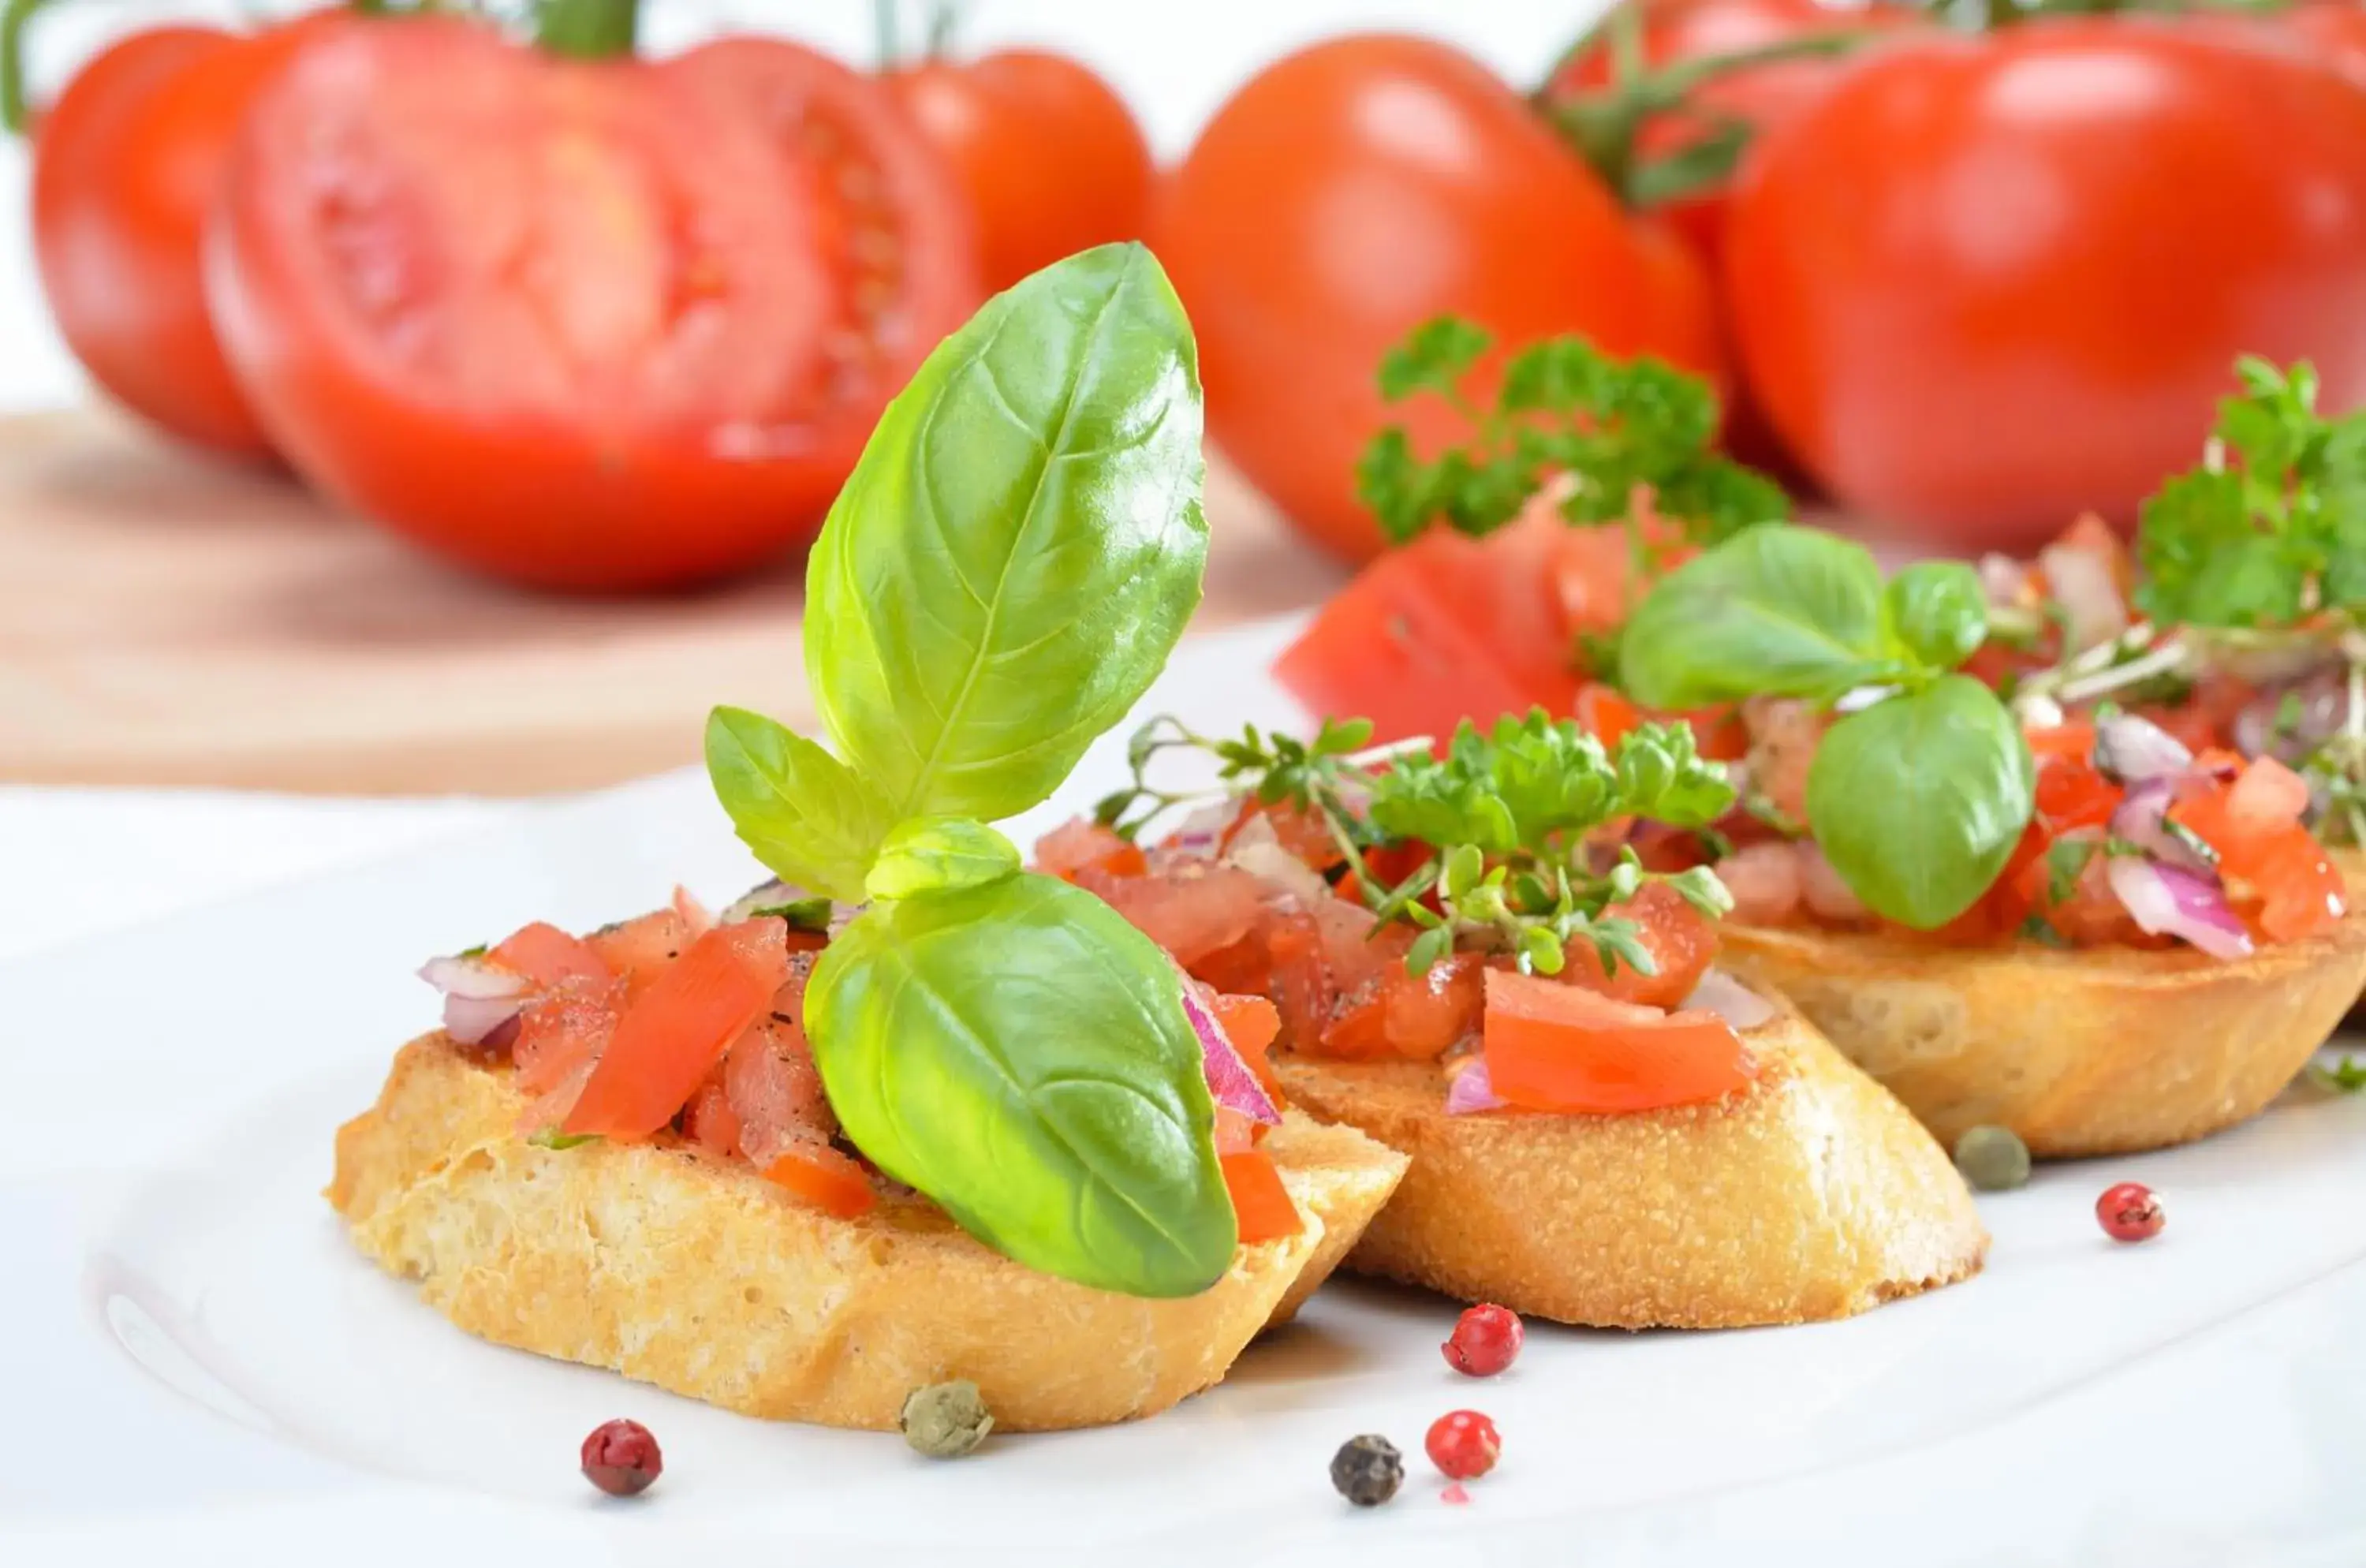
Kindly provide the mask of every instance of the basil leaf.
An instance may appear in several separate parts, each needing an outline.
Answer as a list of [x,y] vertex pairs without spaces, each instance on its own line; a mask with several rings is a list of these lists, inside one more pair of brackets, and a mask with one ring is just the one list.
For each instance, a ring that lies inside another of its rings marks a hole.
[[2018,726],[1992,691],[1968,676],[1950,675],[1921,690],[1895,696],[1840,720],[1823,737],[1809,769],[1807,795],[1809,822],[1820,850],[1849,887],[1875,912],[1916,929],[1933,930],[1963,913],[1992,885],[2021,837],[2034,807],[2034,764]]
[[1927,561],[1908,566],[1893,576],[1884,593],[1884,614],[1889,631],[1915,659],[1932,671],[1955,671],[1986,640],[1988,622],[1987,597],[1975,569],[1961,561]]
[[1031,873],[964,890],[924,892],[873,909],[846,929],[814,968],[806,1021],[824,1085],[848,1134],[883,1170],[937,1200],[970,1235],[1020,1263],[1091,1286],[1158,1298],[1193,1294],[1219,1280],[1232,1261],[1237,1229],[1212,1143],[1213,1110],[1175,969],[1162,951],[1095,896],[1057,880]]
[[833,508],[809,561],[804,651],[819,710],[841,754],[884,795],[896,818],[930,813],[996,819],[1040,804],[1066,775],[1089,742],[1122,716],[1162,667],[1199,600],[1207,539],[1200,508],[1202,399],[1191,328],[1166,276],[1146,249],[1131,243],[1088,250],[1034,275],[994,299],[937,349],[887,410]]
[[995,828],[964,818],[921,818],[906,820],[889,832],[867,877],[865,888],[872,899],[896,899],[929,891],[951,891],[987,885],[1019,874],[1021,862],[1016,847]]
[[705,735],[705,760],[714,789],[740,837],[759,861],[784,879],[849,903],[862,900],[866,872],[895,818],[877,791],[822,748],[760,714],[720,705],[710,714]]
[[1810,527],[1763,523],[1692,558],[1662,581],[1633,613],[1620,640],[1618,665],[1627,692],[1645,706],[1676,711],[1762,694],[1824,698],[1898,672],[1882,635],[1882,577],[1871,555],[1861,546]]

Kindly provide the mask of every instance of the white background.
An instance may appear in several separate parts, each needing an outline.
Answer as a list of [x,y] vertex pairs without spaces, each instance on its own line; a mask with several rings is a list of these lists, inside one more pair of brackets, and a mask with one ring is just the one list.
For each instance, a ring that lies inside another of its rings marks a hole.
[[[1599,0],[971,0],[961,36],[978,48],[1020,41],[1057,44],[1101,69],[1133,103],[1162,159],[1178,156],[1206,117],[1260,64],[1317,37],[1356,28],[1418,30],[1453,39],[1526,86],[1601,7]],[[32,270],[26,224],[28,152],[20,143],[0,149],[0,412],[63,404],[84,396],[81,375],[48,324]],[[861,62],[871,57],[873,28],[868,0],[644,0],[651,45],[659,51],[716,27],[783,31]],[[289,0],[244,6],[229,0],[66,0],[36,18],[30,38],[37,102],[108,36],[159,18],[180,17],[229,20],[245,13],[290,9]],[[908,5],[907,43],[916,44],[924,6]]]

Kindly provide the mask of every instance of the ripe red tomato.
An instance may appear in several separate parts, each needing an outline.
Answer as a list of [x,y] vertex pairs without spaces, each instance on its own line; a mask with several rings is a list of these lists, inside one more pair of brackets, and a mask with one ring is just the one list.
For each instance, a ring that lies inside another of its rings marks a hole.
[[1143,132],[1122,99],[1103,79],[1072,58],[1043,51],[1014,49],[963,62],[931,59],[884,77],[898,101],[954,168],[977,219],[979,261],[986,288],[999,290],[1057,260],[1103,243],[1140,238],[1147,222],[1153,175],[1153,159]]
[[[1757,50],[1794,39],[1845,32],[1887,30],[1924,21],[1923,13],[1887,3],[1843,10],[1818,0],[1665,0],[1641,7],[1640,56],[1646,66],[1658,67]],[[1774,61],[1712,77],[1687,96],[1685,109],[1648,118],[1637,137],[1637,151],[1646,158],[1665,158],[1699,142],[1713,124],[1730,118],[1762,134],[1794,118],[1828,88],[1848,63],[1844,56]],[[1712,265],[1719,252],[1729,182],[1718,181],[1654,209]],[[1611,86],[1614,75],[1607,27],[1558,69],[1545,92],[1560,103]]]
[[2319,53],[2325,62],[2353,80],[2366,82],[2366,10],[2346,0],[2307,0],[2263,18],[2270,25],[2284,28]]
[[1218,110],[1162,194],[1153,240],[1197,326],[1211,432],[1226,452],[1312,538],[1350,559],[1370,557],[1382,544],[1376,524],[1354,494],[1354,463],[1380,428],[1403,422],[1422,450],[1461,434],[1455,415],[1429,400],[1387,408],[1374,380],[1382,355],[1420,321],[1449,310],[1476,321],[1510,346],[1574,331],[1614,354],[1656,351],[1697,369],[1715,370],[1686,260],[1673,247],[1648,260],[1615,198],[1529,106],[1477,61],[1434,40],[1361,34],[1322,42],[1268,67]]
[[786,41],[730,39],[659,64],[561,60],[456,19],[409,17],[342,29],[302,52],[254,106],[230,170],[208,278],[221,338],[276,445],[308,479],[340,502],[453,558],[527,584],[592,590],[655,586],[712,577],[811,536],[889,395],[977,300],[970,219],[947,171],[876,84]]
[[1865,59],[1745,162],[1726,231],[1725,293],[1751,384],[1787,445],[1844,504],[1944,547],[2024,550],[2086,509],[2124,524],[2165,474],[2192,464],[2239,353],[2315,362],[2332,409],[2366,398],[2366,93],[2251,28],[2133,17],[2018,23],[1987,37],[1903,39]]
[[303,40],[334,19],[316,16],[246,36],[197,26],[136,31],[94,58],[39,116],[32,153],[32,231],[43,290],[62,338],[98,385],[133,412],[175,435],[230,454],[264,457],[271,448],[222,356],[204,303],[200,236],[239,123],[255,93]]

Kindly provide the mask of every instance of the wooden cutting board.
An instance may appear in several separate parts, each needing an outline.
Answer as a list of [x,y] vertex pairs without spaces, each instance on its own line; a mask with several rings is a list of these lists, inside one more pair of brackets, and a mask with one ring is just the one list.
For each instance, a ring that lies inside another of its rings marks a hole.
[[[707,707],[734,702],[799,723],[812,717],[798,652],[800,558],[725,589],[655,598],[592,601],[531,596],[461,576],[316,501],[290,479],[208,463],[99,411],[0,419],[0,783],[231,785],[328,793],[525,793],[607,784],[694,761]],[[1206,491],[1212,540],[1207,594],[1195,632],[1316,603],[1344,574],[1292,538],[1262,498],[1218,464]]]

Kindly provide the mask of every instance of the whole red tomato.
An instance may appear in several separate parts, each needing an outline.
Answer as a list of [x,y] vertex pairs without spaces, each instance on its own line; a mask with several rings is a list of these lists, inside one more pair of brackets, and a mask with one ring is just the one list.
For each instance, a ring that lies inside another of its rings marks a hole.
[[1509,345],[1579,332],[1614,354],[1656,351],[1696,369],[1715,370],[1713,341],[1689,258],[1675,245],[1644,246],[1611,194],[1527,103],[1475,60],[1434,40],[1366,34],[1323,42],[1268,67],[1221,107],[1168,183],[1154,224],[1154,243],[1191,315],[1198,333],[1211,432],[1228,455],[1313,539],[1349,559],[1377,553],[1381,535],[1353,489],[1356,459],[1382,426],[1403,422],[1424,450],[1461,434],[1455,415],[1428,400],[1391,409],[1381,402],[1374,378],[1382,355],[1415,324],[1445,311],[1470,318]]
[[1139,238],[1146,223],[1153,177],[1152,156],[1143,132],[1122,99],[1105,81],[1073,58],[1038,51],[1012,50],[962,62],[933,58],[884,77],[911,117],[948,159],[967,191],[977,220],[979,257],[986,288],[998,291],[1054,261],[1103,243]]
[[1786,443],[1843,503],[1946,547],[2023,549],[2089,508],[2124,524],[2164,475],[2192,464],[2239,353],[2315,360],[2332,408],[2366,398],[2366,91],[2234,24],[2125,18],[2024,22],[1986,37],[1900,40],[1866,58],[1745,163],[1728,223],[1724,289],[1751,384]]
[[889,395],[977,301],[969,215],[948,173],[874,81],[782,40],[727,39],[659,64],[560,59],[458,19],[411,17],[344,28],[301,53],[254,105],[232,162],[213,242],[210,296],[224,343],[276,444],[325,492],[455,559],[530,584],[598,591],[683,582],[740,568],[814,532]]
[[200,27],[167,27],[132,33],[94,58],[39,116],[32,162],[32,234],[44,294],[63,339],[98,385],[135,412],[180,437],[234,455],[265,456],[270,447],[225,363],[206,310],[199,239],[238,126],[254,95],[303,39],[334,19],[315,17],[247,36]]
[[[1638,9],[1640,62],[1653,68],[1755,51],[1797,39],[1893,29],[1923,22],[1922,13],[1892,3],[1842,9],[1820,0],[1662,0]],[[1848,62],[1844,53],[1767,62],[1712,76],[1685,96],[1684,109],[1647,117],[1638,130],[1635,152],[1644,160],[1666,158],[1699,143],[1716,126],[1733,121],[1758,136],[1795,118],[1827,89]],[[1662,205],[1656,212],[1713,265],[1718,254],[1729,182],[1720,178]],[[1560,104],[1610,88],[1616,80],[1607,23],[1583,48],[1561,63],[1546,90],[1549,99]]]

